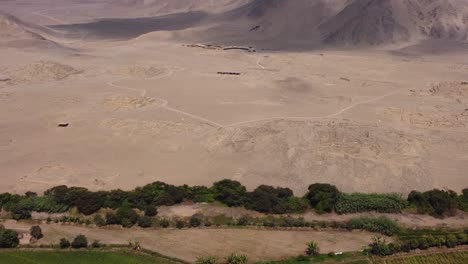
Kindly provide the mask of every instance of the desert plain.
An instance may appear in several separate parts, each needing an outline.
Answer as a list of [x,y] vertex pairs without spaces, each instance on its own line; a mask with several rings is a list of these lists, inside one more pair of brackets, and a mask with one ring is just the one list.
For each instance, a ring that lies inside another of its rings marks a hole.
[[[222,33],[215,35],[210,23],[215,23],[221,14],[242,15],[249,1],[224,1],[211,9],[209,1],[200,1],[191,6],[170,4],[138,8],[138,1],[0,1],[1,21],[0,75],[8,78],[0,82],[0,192],[42,191],[56,185],[81,186],[92,190],[129,189],[156,181],[174,184],[207,185],[224,178],[238,180],[251,189],[261,184],[289,187],[298,194],[304,193],[309,184],[319,182],[333,183],[344,191],[407,193],[414,189],[422,191],[437,188],[459,191],[468,185],[468,46],[466,42],[447,39],[379,45],[319,45],[311,39],[311,45],[287,45],[298,32],[281,35],[284,29],[260,32],[260,37],[233,41],[235,35],[250,17],[235,25],[224,27]],[[223,50],[233,45],[251,48],[247,50]],[[263,20],[274,18],[275,12],[254,14],[268,16]],[[207,18],[207,10],[216,14],[214,19]],[[222,75],[217,72],[233,72],[241,75]],[[262,13],[276,7],[263,6]]]

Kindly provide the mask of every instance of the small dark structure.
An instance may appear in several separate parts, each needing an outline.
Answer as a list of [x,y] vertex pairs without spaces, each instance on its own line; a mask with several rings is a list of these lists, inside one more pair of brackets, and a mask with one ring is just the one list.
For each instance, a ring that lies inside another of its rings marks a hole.
[[7,81],[11,80],[10,77],[7,76],[0,73],[0,81]]
[[340,79],[346,81],[350,82],[351,80],[347,78],[343,77],[340,77]]
[[58,127],[68,127],[69,125],[69,123],[61,122],[63,123],[58,123]]
[[224,75],[237,75],[237,76],[242,74],[238,72],[217,72],[217,74]]

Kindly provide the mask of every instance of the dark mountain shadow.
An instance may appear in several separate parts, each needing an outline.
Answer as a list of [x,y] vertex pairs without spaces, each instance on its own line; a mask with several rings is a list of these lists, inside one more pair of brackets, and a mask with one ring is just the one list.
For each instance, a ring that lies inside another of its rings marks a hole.
[[209,15],[204,12],[188,12],[154,17],[115,19],[104,19],[93,22],[80,24],[58,25],[49,26],[58,30],[62,30],[70,32],[86,32],[88,38],[120,40],[127,40],[132,39],[147,33],[161,31],[173,31],[186,29],[200,25]]

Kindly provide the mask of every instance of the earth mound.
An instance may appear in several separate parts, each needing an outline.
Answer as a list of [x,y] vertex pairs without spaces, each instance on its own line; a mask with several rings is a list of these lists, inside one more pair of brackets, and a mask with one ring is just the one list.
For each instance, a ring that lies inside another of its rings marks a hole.
[[46,61],[42,60],[36,62],[19,67],[7,73],[10,75],[13,82],[21,82],[44,81],[57,81],[65,79],[70,76],[82,73],[84,71],[76,69],[71,66],[52,61]]

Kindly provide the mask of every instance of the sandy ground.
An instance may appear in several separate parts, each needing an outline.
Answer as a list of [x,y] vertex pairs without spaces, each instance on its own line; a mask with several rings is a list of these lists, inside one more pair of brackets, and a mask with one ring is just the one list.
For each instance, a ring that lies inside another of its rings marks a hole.
[[[128,189],[158,180],[174,184],[208,184],[224,178],[239,180],[251,189],[261,183],[289,187],[299,194],[304,193],[309,184],[319,182],[335,183],[342,191],[388,192],[408,192],[414,189],[448,188],[458,191],[468,186],[468,87],[466,83],[468,67],[468,53],[457,50],[431,54],[421,50],[405,49],[391,52],[381,49],[357,50],[311,50],[307,52],[261,51],[254,53],[187,48],[180,43],[161,41],[164,33],[148,34],[129,41],[89,40],[84,33],[73,39],[52,38],[63,47],[17,49],[13,44],[0,48],[0,74],[9,76],[12,80],[0,83],[0,192],[42,191],[59,184],[84,186],[94,190],[118,188]],[[43,25],[84,22],[97,17],[86,3],[70,8],[72,15],[63,11],[65,4],[47,10],[40,1],[2,1],[0,10],[12,13],[25,20]],[[241,72],[241,76],[220,76],[217,71]],[[60,122],[70,123],[68,128],[58,128]]]
[[[223,257],[233,252],[245,254],[253,261],[279,259],[296,256],[305,252],[307,242],[312,240],[319,241],[319,245],[322,252],[357,251],[362,249],[370,243],[373,235],[366,232],[313,231],[280,231],[245,229],[189,229],[177,230],[173,229],[163,230],[119,229],[105,229],[91,228],[63,225],[50,224],[41,226],[45,237],[38,242],[43,244],[56,243],[63,237],[70,239],[79,234],[86,235],[90,241],[96,240],[108,244],[126,244],[130,241],[140,241],[143,247],[155,251],[164,255],[178,258],[192,263],[198,256],[211,255]],[[5,223],[5,227],[23,232],[27,232],[31,226],[11,221]]]

